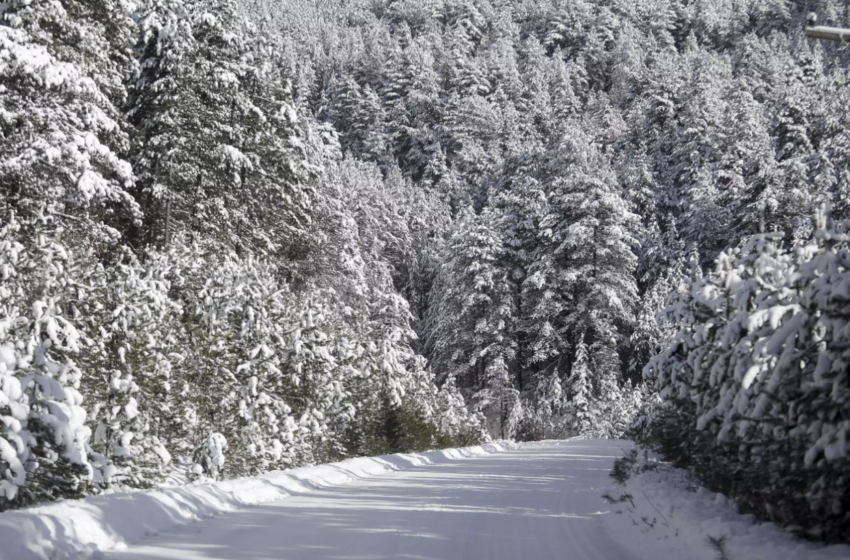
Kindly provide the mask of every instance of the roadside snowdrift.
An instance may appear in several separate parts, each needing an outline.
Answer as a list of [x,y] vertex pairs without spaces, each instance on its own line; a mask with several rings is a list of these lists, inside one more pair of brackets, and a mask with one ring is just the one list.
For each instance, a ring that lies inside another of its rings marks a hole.
[[291,495],[349,483],[354,480],[428,464],[445,463],[517,448],[517,443],[497,442],[472,447],[411,454],[399,454],[370,458],[357,458],[331,464],[270,473],[261,477],[175,487],[164,487],[154,491],[118,493],[78,500],[71,500],[34,508],[0,514],[0,560],[57,560],[67,558],[100,557],[99,551],[124,549],[129,544],[167,529],[248,506],[271,502]]
[[[842,545],[824,546],[801,539],[771,523],[755,523],[752,515],[739,515],[734,501],[697,485],[685,470],[662,466],[656,470],[633,475],[624,486],[616,485],[609,490],[609,495],[615,498],[628,494],[632,498],[612,506],[613,514],[602,516],[610,537],[647,560],[666,559],[711,560],[726,558],[733,560],[850,560],[850,546]],[[723,543],[724,556],[708,542],[710,537]]]

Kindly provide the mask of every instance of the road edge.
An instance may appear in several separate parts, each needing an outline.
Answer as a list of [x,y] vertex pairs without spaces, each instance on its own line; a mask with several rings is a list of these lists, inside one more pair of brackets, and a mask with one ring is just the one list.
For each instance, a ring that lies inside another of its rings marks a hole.
[[408,470],[421,466],[458,461],[517,449],[522,445],[509,441],[498,441],[468,447],[348,459],[341,462],[267,473],[262,476],[179,486],[165,486],[149,491],[118,492],[79,500],[67,500],[28,509],[0,513],[0,560],[48,560],[98,558],[106,551],[119,550],[160,532],[246,507],[270,502],[396,471]]

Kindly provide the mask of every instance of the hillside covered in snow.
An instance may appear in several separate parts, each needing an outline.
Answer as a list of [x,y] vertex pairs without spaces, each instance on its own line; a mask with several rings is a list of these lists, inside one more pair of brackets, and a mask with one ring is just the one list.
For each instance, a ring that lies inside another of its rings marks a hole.
[[850,130],[847,46],[805,38],[806,15],[813,9],[825,25],[850,25],[847,3],[836,0],[256,0],[9,0],[0,4],[0,510],[185,480],[227,479],[363,456],[476,444],[492,438],[530,440],[576,436],[629,437],[733,499],[742,511],[824,541],[846,541],[850,530]]

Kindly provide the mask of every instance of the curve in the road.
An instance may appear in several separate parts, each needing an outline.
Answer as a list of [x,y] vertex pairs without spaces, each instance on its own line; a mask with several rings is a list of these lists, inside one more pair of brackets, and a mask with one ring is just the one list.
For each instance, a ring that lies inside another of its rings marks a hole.
[[247,509],[159,535],[125,551],[108,555],[115,560],[159,559],[164,560],[357,560],[378,559],[471,560],[628,560],[631,556],[606,536],[600,519],[608,510],[600,497],[609,483],[608,475],[613,459],[621,454],[623,442],[608,440],[573,440],[524,445],[517,450],[444,464],[431,465],[391,473]]

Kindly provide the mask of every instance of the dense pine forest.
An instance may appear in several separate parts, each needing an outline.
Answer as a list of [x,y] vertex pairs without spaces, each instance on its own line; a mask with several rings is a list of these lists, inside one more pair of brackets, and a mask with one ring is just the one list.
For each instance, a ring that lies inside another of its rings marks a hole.
[[741,509],[826,540],[846,540],[850,530],[850,200],[850,52],[845,45],[814,42],[802,34],[809,11],[833,26],[850,24],[850,2],[825,0],[6,0],[0,11],[0,509],[160,483],[173,475],[199,479],[242,476],[348,457],[473,443],[492,438],[630,437],[738,500]]

